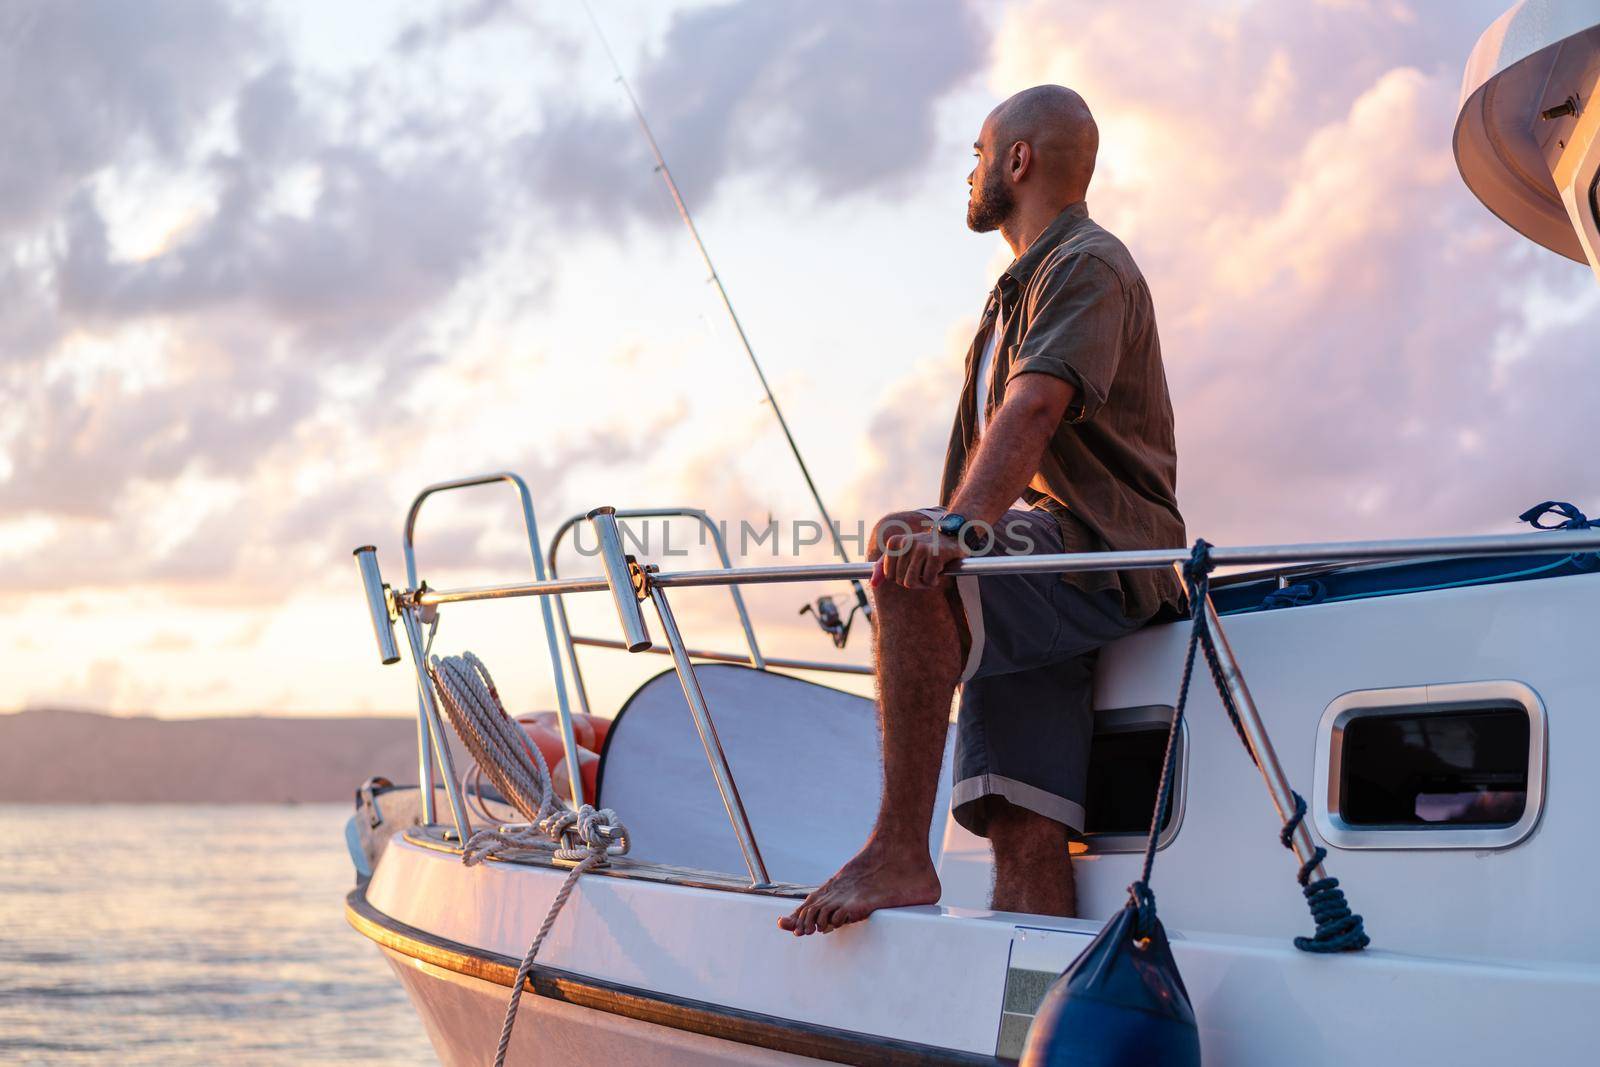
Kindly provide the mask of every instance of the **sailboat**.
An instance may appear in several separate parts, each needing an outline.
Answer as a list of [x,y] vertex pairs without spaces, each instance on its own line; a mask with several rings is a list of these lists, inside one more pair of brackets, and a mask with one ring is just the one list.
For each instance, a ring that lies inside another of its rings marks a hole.
[[[1210,558],[1236,570],[1211,580],[1195,609],[1217,644],[1219,689],[1198,678],[1181,719],[1173,695],[1190,648],[1191,622],[1148,627],[1105,649],[1097,668],[1088,833],[1074,845],[1080,919],[990,911],[988,845],[947,818],[929,837],[944,894],[936,905],[886,910],[826,937],[790,938],[775,923],[856,850],[870,825],[881,783],[872,703],[818,679],[852,667],[765,655],[742,598],[732,597],[746,648],[711,652],[685,643],[670,602],[680,588],[862,580],[864,564],[799,565],[661,570],[624,552],[626,523],[668,515],[718,528],[702,509],[600,509],[566,520],[545,545],[527,484],[508,471],[426,486],[405,517],[405,582],[388,586],[370,545],[356,552],[382,661],[411,660],[418,687],[418,784],[365,783],[347,832],[358,877],[345,914],[393,967],[445,1064],[589,1064],[1006,1063],[1037,1052],[1036,1018],[1049,988],[1124,906],[1152,831],[1161,916],[1207,1063],[1237,1065],[1594,1063],[1589,1011],[1600,1001],[1600,914],[1590,907],[1596,862],[1588,820],[1600,733],[1600,669],[1584,649],[1600,597],[1600,532],[1574,507],[1551,501],[1527,516],[1545,530],[1506,535],[1323,544],[1216,546]],[[1463,180],[1493,213],[1526,238],[1600,273],[1600,11],[1586,0],[1524,0],[1486,29],[1467,62],[1453,146]],[[538,604],[556,686],[555,752],[494,756],[505,718],[485,670],[429,658],[452,613],[498,598]],[[420,579],[415,548],[422,505],[435,495],[496,484],[519,494],[533,578],[484,587],[437,590]],[[1357,951],[1302,952],[1314,925],[1295,872],[1336,875],[1371,940]],[[578,650],[590,657],[664,654],[663,669],[613,710],[589,707]],[[1185,566],[1189,549],[964,561],[963,572]],[[606,597],[617,611],[617,635],[573,634],[564,605],[574,597]],[[550,563],[574,532],[592,532],[601,573],[565,578]],[[586,758],[577,740],[598,723],[606,736]],[[467,743],[473,767],[447,741],[453,731]],[[567,785],[553,798],[548,762]]]

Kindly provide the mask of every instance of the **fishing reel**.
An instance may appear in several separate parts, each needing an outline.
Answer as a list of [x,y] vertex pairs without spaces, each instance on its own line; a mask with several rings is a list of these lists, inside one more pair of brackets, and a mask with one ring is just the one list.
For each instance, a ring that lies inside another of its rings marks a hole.
[[842,617],[833,596],[823,595],[813,603],[806,604],[799,610],[799,614],[813,614],[819,627],[828,635],[837,649],[845,649],[852,623],[862,606],[859,601],[850,608],[849,614]]

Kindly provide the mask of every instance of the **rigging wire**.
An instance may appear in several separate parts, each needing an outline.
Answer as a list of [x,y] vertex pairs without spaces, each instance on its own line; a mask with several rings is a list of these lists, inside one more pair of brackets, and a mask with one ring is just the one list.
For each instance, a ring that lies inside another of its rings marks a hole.
[[[655,171],[661,175],[679,216],[688,230],[731,321],[740,343],[752,366],[831,539],[834,550],[842,562],[851,563],[840,533],[824,502],[727,292],[639,103],[607,38],[588,0],[579,0],[613,69],[656,164]],[[852,580],[851,584],[860,610],[871,621],[872,607],[860,580]]]

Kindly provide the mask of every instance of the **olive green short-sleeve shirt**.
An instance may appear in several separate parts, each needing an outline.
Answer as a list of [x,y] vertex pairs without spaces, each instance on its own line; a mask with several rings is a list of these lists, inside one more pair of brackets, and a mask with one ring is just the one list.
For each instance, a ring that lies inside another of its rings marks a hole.
[[[1002,401],[1007,383],[1021,373],[1045,373],[1073,383],[1078,395],[1048,443],[1025,497],[1029,505],[1050,511],[1059,522],[1067,552],[1184,547],[1187,535],[1177,504],[1174,422],[1151,297],[1144,278],[1123,243],[1090,219],[1084,201],[1069,206],[1001,276],[988,301],[966,361],[966,379],[950,439],[940,494],[941,505],[950,503],[977,442],[977,404],[985,404],[989,417]],[[1182,610],[1183,596],[1175,574],[1164,569],[1067,574],[1064,579],[1088,591],[1118,591],[1127,617],[1142,619]],[[1004,326],[997,343],[989,395],[980,397],[976,368],[997,320]]]

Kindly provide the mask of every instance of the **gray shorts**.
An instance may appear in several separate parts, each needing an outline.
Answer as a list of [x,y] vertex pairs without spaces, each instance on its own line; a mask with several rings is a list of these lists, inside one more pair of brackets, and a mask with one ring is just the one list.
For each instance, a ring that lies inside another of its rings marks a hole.
[[[961,685],[951,804],[956,822],[975,834],[986,836],[991,797],[998,797],[1066,825],[1074,834],[1083,832],[1089,751],[1093,728],[1092,695],[1094,666],[1098,648],[1139,628],[1141,621],[1126,619],[1112,594],[1089,594],[1063,581],[1057,573],[957,577],[956,586],[970,640]],[[996,526],[994,542],[983,555],[1060,553],[1064,550],[1056,519],[1043,510],[1011,510]],[[937,517],[939,509],[923,509],[925,514]]]

